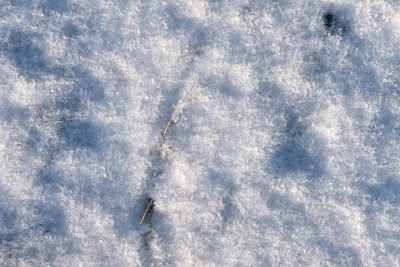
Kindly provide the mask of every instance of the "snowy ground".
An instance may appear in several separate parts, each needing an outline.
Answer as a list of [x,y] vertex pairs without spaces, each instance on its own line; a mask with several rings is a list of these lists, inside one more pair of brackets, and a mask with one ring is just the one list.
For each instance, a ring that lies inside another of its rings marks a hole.
[[[163,1],[141,0],[0,0],[0,266],[332,266],[400,266],[400,2],[396,0],[331,1],[269,0],[171,0]],[[156,200],[150,225],[149,215],[139,224],[149,198]],[[171,115],[172,121],[165,135],[163,152],[161,156],[161,136]]]

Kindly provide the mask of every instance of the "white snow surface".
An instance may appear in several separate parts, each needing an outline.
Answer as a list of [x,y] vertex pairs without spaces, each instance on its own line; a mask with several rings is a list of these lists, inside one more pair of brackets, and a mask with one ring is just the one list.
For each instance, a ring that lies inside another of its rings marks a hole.
[[[400,0],[331,1],[281,0],[131,0],[0,0],[0,266],[400,266]],[[151,197],[154,201],[154,211],[138,224]],[[171,116],[172,120],[165,134],[161,153],[161,137]]]

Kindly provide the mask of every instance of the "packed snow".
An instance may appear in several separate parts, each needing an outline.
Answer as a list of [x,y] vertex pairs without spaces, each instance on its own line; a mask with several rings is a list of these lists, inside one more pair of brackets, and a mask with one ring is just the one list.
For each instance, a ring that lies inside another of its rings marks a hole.
[[[158,0],[0,0],[0,266],[400,266],[400,0],[303,0]],[[151,198],[154,202],[141,225],[139,223]]]

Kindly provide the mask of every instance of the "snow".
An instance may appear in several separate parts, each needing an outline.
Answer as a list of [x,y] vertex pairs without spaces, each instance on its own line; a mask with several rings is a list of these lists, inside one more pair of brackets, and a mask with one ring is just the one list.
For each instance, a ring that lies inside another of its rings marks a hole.
[[[392,0],[281,1],[169,0],[165,1],[87,0],[0,0],[0,250],[0,265],[7,266],[400,266],[400,2]],[[154,208],[139,225],[150,198],[154,200]],[[171,117],[162,146],[161,137]]]

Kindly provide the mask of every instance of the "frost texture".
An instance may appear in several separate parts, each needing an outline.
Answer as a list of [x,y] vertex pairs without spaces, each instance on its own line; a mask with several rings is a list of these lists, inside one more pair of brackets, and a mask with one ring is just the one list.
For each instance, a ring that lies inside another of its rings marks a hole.
[[[166,1],[13,0],[0,2],[0,232],[0,266],[366,266],[397,266],[400,261],[400,4],[396,1],[280,1],[170,0]],[[148,216],[141,226],[139,222],[150,198],[155,201],[151,222]],[[171,115],[172,120],[164,139],[163,153],[161,153],[161,135]]]

